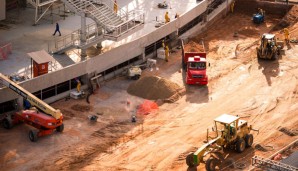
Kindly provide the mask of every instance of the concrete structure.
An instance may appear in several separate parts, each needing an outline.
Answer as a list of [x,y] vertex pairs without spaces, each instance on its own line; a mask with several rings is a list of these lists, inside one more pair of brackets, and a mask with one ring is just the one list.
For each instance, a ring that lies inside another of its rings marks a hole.
[[0,0],[0,20],[4,20],[6,17],[6,0]]
[[[71,85],[71,80],[75,78],[80,77],[85,84],[89,84],[89,79],[94,76],[103,75],[97,78],[100,81],[112,77],[116,74],[121,72],[121,66],[134,62],[141,62],[146,57],[152,57],[154,52],[158,48],[158,42],[166,37],[170,37],[178,33],[182,38],[187,38],[190,34],[202,32],[209,24],[207,24],[217,16],[225,15],[232,0],[203,0],[195,3],[191,2],[171,1],[172,8],[177,10],[170,13],[174,16],[176,12],[180,12],[180,17],[175,20],[173,16],[171,22],[158,28],[155,28],[157,14],[159,19],[164,15],[165,10],[157,9],[153,12],[148,13],[152,10],[152,1],[144,1],[139,8],[146,8],[145,11],[147,10],[145,27],[137,32],[118,42],[113,43],[109,42],[114,48],[111,50],[81,62],[75,63],[67,66],[63,68],[35,78],[22,82],[21,86],[31,92],[36,92],[46,90],[50,87],[56,87],[60,84],[69,80]],[[6,88],[0,89],[0,103],[18,98],[13,91]],[[41,98],[47,102],[51,102],[69,95],[69,91],[50,98]],[[215,5],[212,12],[207,15],[207,10],[208,6],[212,5],[212,1]],[[182,6],[185,7],[183,11],[178,11]],[[129,8],[129,3],[136,3],[135,1],[128,3],[126,7]],[[57,90],[52,91],[58,95]]]

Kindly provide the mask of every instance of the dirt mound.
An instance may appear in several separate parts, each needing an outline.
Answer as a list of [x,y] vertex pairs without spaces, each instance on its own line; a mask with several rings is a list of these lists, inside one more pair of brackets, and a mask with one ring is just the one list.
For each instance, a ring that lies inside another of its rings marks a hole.
[[91,106],[87,105],[76,104],[76,105],[71,106],[71,109],[75,111],[84,112],[90,111],[91,110]]
[[185,52],[204,52],[204,48],[203,45],[202,45],[198,43],[195,43],[197,42],[191,40],[189,43],[185,44],[184,43],[184,48]]
[[272,29],[273,31],[277,31],[287,27],[292,26],[296,23],[297,23],[298,19],[298,6],[296,5],[294,5],[289,11],[277,25]]
[[160,77],[154,76],[146,76],[133,83],[128,87],[127,91],[129,94],[141,97],[145,99],[153,100],[162,99],[167,99],[173,96],[178,93],[182,89],[179,85],[168,80]]

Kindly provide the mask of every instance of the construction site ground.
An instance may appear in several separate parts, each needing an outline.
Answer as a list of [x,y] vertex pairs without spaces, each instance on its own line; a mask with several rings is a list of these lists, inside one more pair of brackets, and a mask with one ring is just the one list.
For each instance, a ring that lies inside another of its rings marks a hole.
[[[203,34],[197,35],[191,41],[198,41],[204,38],[205,47],[208,54],[207,60],[211,63],[208,69],[209,81],[208,86],[189,86],[184,83],[184,73],[181,68],[181,49],[173,48],[168,62],[157,59],[158,70],[151,71],[147,69],[141,77],[152,75],[166,78],[186,89],[186,93],[180,99],[173,103],[165,103],[159,106],[158,110],[147,115],[137,115],[137,123],[131,123],[131,115],[139,104],[143,103],[144,99],[130,95],[126,91],[128,87],[135,80],[129,80],[123,76],[106,82],[89,98],[90,104],[83,100],[64,99],[51,104],[54,108],[61,109],[65,117],[65,131],[61,134],[57,133],[41,138],[35,143],[29,142],[28,133],[32,128],[23,124],[15,126],[10,131],[0,127],[0,170],[102,170],[107,171],[142,170],[146,171],[173,170],[196,170],[195,168],[188,168],[185,162],[186,155],[201,146],[206,138],[207,127],[210,131],[214,119],[221,114],[226,113],[239,116],[253,125],[254,129],[259,129],[259,133],[254,132],[254,142],[253,147],[246,149],[242,155],[230,150],[223,170],[251,170],[251,157],[258,155],[264,157],[268,157],[293,141],[297,139],[298,131],[298,44],[293,43],[286,45],[279,59],[274,61],[257,60],[256,49],[261,34],[271,31],[274,26],[279,23],[283,16],[266,14],[265,24],[257,25],[253,24],[251,20],[252,15],[236,11],[212,25]],[[298,26],[297,20],[289,26],[291,37],[298,37]],[[92,124],[88,119],[89,115],[98,115],[98,121]],[[280,28],[272,32],[283,38]],[[200,165],[197,169],[204,170],[204,165]],[[229,167],[229,163],[235,164]],[[236,31],[238,36],[234,37]]]

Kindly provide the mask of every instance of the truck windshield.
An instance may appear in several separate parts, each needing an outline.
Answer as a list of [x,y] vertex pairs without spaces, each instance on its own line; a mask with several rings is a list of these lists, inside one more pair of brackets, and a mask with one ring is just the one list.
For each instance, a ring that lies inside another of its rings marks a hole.
[[189,68],[192,69],[197,69],[202,70],[206,69],[206,63],[204,62],[190,62],[189,64]]

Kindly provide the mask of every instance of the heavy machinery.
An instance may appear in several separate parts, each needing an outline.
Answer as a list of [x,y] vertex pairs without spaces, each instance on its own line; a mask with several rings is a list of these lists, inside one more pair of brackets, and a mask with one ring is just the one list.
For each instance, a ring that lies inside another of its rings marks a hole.
[[257,52],[257,57],[260,58],[265,59],[269,59],[274,60],[278,58],[278,56],[283,48],[283,41],[277,41],[276,38],[275,34],[264,33],[261,38],[261,42],[260,46],[256,48]]
[[137,65],[132,65],[128,67],[127,72],[127,77],[134,80],[138,80],[140,77],[142,73],[142,69],[149,68],[151,72],[152,70],[153,72],[153,68],[154,66],[156,70],[160,70],[159,69],[156,64],[158,62],[154,59],[147,59],[145,64]]
[[258,12],[257,14],[253,14],[253,22],[256,24],[260,24],[264,22],[265,16],[265,11],[260,8],[259,7]]
[[[2,121],[4,128],[9,129],[14,125],[23,122],[34,127],[38,129],[38,131],[34,130],[29,130],[29,139],[33,142],[37,141],[38,137],[51,134],[56,130],[58,132],[63,132],[64,127],[63,120],[63,116],[60,111],[53,108],[23,88],[0,73],[0,83],[6,86],[24,98],[25,101],[29,102],[32,108],[28,110],[23,110],[6,116]],[[43,111],[44,113],[40,112]]]
[[205,163],[205,167],[207,171],[215,171],[216,167],[220,167],[220,166],[224,159],[224,149],[229,148],[235,150],[240,153],[244,151],[246,147],[251,147],[253,143],[253,136],[250,132],[251,130],[258,131],[253,129],[251,125],[249,127],[247,121],[241,119],[237,116],[227,114],[223,114],[215,119],[214,122],[215,122],[214,127],[212,127],[213,132],[215,136],[213,137],[209,135],[209,132],[207,128],[207,142],[195,152],[189,154],[186,158],[186,162],[189,167],[197,166],[201,163]]
[[203,51],[199,52],[186,52],[186,50],[184,46],[183,40],[181,40],[182,50],[182,68],[185,70],[186,74],[186,84],[192,84],[207,85],[208,83],[208,77],[206,71],[207,65],[206,56],[207,56],[205,51],[204,48],[203,41],[202,44]]
[[137,66],[130,66],[128,69],[127,74],[128,78],[135,80],[138,80],[140,77],[142,73],[142,70],[140,65],[135,65]]

